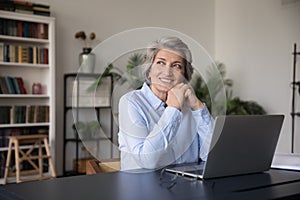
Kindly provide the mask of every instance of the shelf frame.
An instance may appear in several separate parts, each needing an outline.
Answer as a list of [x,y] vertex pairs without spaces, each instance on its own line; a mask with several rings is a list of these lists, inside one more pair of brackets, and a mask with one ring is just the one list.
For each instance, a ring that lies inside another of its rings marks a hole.
[[[97,79],[100,75],[101,74],[87,73],[68,73],[64,75],[64,140],[63,145],[64,143],[63,154],[63,175],[65,176],[74,175],[78,175],[82,174],[78,172],[78,162],[80,158],[79,157],[79,144],[83,142],[109,141],[113,143],[113,117],[111,113],[110,126],[110,137],[104,137],[92,139],[89,139],[81,141],[77,133],[76,133],[74,138],[68,138],[66,137],[67,131],[67,121],[66,116],[69,111],[73,112],[73,109],[92,109],[90,108],[96,109],[97,115],[99,118],[100,110],[103,109],[111,109],[111,105],[109,106],[84,107],[80,106],[67,106],[67,99],[68,79],[76,79],[78,80],[77,84],[79,84],[79,79],[84,78],[93,78]],[[76,152],[75,153],[75,158],[76,164],[75,169],[71,171],[66,169],[66,147],[68,143],[75,143]],[[110,157],[114,156],[113,155],[113,148],[111,144],[110,153]],[[113,77],[111,77],[111,82],[112,82],[110,94],[112,94],[113,82]],[[78,115],[77,113],[77,118],[75,117],[74,121],[78,121]],[[77,87],[77,90],[79,90],[79,87]],[[77,91],[77,94],[79,94],[79,91]]]
[[295,142],[295,117],[299,117],[300,116],[300,112],[297,112],[295,106],[295,94],[298,86],[298,91],[300,95],[300,82],[296,82],[296,76],[297,60],[297,56],[300,56],[300,52],[297,51],[297,45],[298,44],[294,43],[294,47],[292,55],[293,55],[293,71],[292,84],[291,82],[292,88],[292,104],[291,113],[290,113],[292,118],[291,131],[291,153],[295,153],[295,146],[294,148]]

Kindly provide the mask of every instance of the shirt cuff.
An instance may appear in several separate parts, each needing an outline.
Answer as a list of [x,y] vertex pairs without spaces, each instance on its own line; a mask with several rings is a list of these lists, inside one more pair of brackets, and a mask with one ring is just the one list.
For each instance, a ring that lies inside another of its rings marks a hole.
[[203,108],[202,108],[198,110],[192,111],[194,117],[200,118],[202,122],[204,122],[205,125],[208,125],[211,121],[211,116],[207,107],[203,102],[204,105]]

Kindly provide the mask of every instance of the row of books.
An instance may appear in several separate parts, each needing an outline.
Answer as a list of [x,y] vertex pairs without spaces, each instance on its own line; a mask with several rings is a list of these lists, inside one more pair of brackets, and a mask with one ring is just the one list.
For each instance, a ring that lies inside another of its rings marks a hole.
[[23,21],[15,20],[0,18],[0,35],[4,35],[22,37],[31,38],[44,39],[48,39],[48,26],[47,24],[32,22]]
[[7,129],[7,128],[0,129],[0,147],[8,147],[8,137],[11,136],[24,135],[41,134],[48,135],[49,131],[48,127],[28,127],[24,128],[11,128]]
[[33,14],[46,16],[50,16],[51,12],[50,11],[50,6],[45,4],[35,3],[27,1],[19,0],[0,0],[0,10],[12,11],[15,12],[27,14]]
[[9,124],[28,123],[38,123],[49,122],[49,106],[47,105],[16,105],[14,106],[0,106],[0,124]]
[[23,77],[18,77],[4,76],[0,76],[0,94],[27,94],[27,91],[24,86],[24,82],[22,78]]
[[8,44],[0,43],[0,62],[7,62],[20,63],[41,64],[48,64],[49,60],[48,59],[48,52],[49,54],[48,48],[41,47],[37,46],[28,46],[20,45]]

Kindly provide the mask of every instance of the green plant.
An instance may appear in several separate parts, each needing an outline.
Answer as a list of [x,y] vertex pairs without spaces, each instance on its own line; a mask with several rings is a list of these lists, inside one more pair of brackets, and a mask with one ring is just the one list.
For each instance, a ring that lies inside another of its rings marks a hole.
[[129,57],[127,66],[126,67],[128,72],[129,72],[133,71],[135,67],[139,66],[144,63],[144,56],[145,58],[144,54],[140,53],[135,53]]
[[113,76],[113,77],[115,81],[119,81],[120,84],[122,84],[127,81],[128,81],[132,88],[136,89],[141,87],[144,81],[144,79],[143,79],[139,76],[140,70],[138,67],[143,64],[144,60],[144,54],[140,53],[133,53],[128,59],[128,63],[126,67],[126,72],[121,71],[119,68],[115,68],[113,64],[112,63],[107,66],[104,71],[98,79],[88,88],[87,89],[88,93],[94,91],[97,87],[101,85],[102,81],[103,78],[107,76]]
[[100,126],[98,121],[94,121],[84,122],[80,121],[73,125],[73,128],[76,130],[79,135],[81,139],[94,139],[98,137],[99,136]]
[[[196,76],[196,80],[192,86],[195,92],[196,96],[204,102],[205,102],[211,113],[212,111],[212,104],[216,102],[218,97],[218,93],[222,88],[224,84],[226,92],[226,115],[242,115],[263,114],[267,114],[263,107],[258,104],[257,102],[253,101],[246,101],[242,100],[238,97],[233,97],[232,92],[233,80],[225,78],[226,72],[225,65],[222,63],[216,63],[217,68],[222,78],[223,84],[220,84],[219,78],[211,72],[208,72],[210,78],[207,81],[207,83],[205,83],[201,76]],[[213,91],[209,91],[207,85],[214,89]],[[209,92],[212,92],[211,95]],[[222,106],[224,105],[219,105]],[[218,108],[221,109],[223,108]]]

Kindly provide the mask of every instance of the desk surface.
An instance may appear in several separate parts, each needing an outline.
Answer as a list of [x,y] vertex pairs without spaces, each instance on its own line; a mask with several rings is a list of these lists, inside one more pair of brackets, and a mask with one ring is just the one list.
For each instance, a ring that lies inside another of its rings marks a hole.
[[194,180],[178,177],[175,180],[176,184],[169,190],[160,179],[160,172],[138,173],[117,172],[78,176],[61,178],[39,181],[5,185],[0,187],[0,193],[7,193],[9,198],[6,199],[28,199],[32,200],[39,199],[48,200],[72,199],[72,200],[89,198],[87,199],[126,200],[149,200],[157,200],[161,199],[166,200],[208,199],[270,199],[286,197],[300,198],[300,172],[295,171],[279,170],[273,169],[264,173],[214,179],[202,181],[203,180]]

